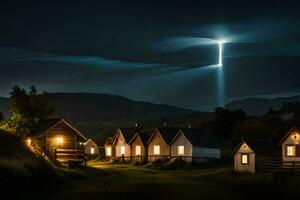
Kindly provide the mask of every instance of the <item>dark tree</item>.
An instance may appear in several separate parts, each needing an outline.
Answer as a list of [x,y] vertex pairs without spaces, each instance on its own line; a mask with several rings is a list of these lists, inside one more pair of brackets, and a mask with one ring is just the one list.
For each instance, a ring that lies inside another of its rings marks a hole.
[[25,89],[23,89],[16,85],[14,86],[12,91],[9,103],[9,108],[11,115],[11,119],[7,120],[8,126],[7,124],[8,129],[13,132],[20,135],[25,135],[29,134],[36,125],[38,121],[49,117],[55,113],[55,107],[51,104],[49,96],[47,93],[38,94],[36,89],[33,85],[28,93]]
[[237,111],[230,111],[223,108],[216,108],[215,111],[215,118],[212,123],[212,132],[216,137],[218,140],[223,141],[232,138],[233,134],[233,130],[236,125],[244,121],[247,117],[244,111],[239,110]]
[[2,112],[0,112],[0,121],[3,121],[4,120],[4,116]]

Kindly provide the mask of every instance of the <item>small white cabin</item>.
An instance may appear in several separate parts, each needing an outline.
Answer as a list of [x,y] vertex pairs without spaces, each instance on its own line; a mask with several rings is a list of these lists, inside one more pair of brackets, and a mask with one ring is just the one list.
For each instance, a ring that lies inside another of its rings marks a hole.
[[293,127],[281,140],[279,143],[280,147],[281,145],[282,157],[282,161],[287,162],[293,162],[300,161],[300,129],[296,127]]
[[242,172],[255,173],[259,165],[259,160],[265,158],[275,157],[277,155],[277,151],[271,140],[253,139],[246,139],[244,137],[234,151],[234,171],[238,172]]
[[205,131],[193,129],[189,128],[190,129],[181,129],[177,134],[171,143],[171,157],[173,160],[179,157],[184,160],[188,162],[197,162],[201,163],[215,160],[220,159],[220,149],[218,143]]
[[97,143],[91,139],[88,139],[87,141],[83,143],[84,147],[84,151],[86,155],[88,155],[90,157],[97,157],[99,154],[99,147]]

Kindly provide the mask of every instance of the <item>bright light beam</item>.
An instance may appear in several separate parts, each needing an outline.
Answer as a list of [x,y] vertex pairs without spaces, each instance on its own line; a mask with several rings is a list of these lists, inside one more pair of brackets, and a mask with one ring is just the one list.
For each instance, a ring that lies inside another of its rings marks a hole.
[[223,42],[222,41],[218,41],[219,51],[219,59],[218,66],[222,67],[223,65],[222,58],[223,54],[222,56],[223,52]]

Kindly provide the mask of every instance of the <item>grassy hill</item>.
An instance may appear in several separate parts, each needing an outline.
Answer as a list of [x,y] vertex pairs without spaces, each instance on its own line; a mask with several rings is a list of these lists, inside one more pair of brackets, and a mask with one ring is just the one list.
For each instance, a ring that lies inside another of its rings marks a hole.
[[[60,177],[56,170],[47,162],[43,159],[39,158],[30,151],[19,137],[0,131],[0,180],[1,195],[8,197],[8,196],[12,199],[40,199],[42,194],[48,190],[52,190],[56,188],[56,184],[60,179]],[[15,192],[12,192],[12,188],[14,188]]]

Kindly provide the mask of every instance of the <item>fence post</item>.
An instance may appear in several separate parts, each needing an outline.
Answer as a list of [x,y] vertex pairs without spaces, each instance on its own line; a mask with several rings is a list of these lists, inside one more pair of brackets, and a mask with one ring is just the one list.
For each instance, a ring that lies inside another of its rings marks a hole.
[[57,149],[54,149],[54,162],[56,165],[57,155]]

